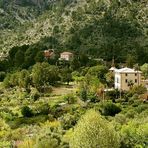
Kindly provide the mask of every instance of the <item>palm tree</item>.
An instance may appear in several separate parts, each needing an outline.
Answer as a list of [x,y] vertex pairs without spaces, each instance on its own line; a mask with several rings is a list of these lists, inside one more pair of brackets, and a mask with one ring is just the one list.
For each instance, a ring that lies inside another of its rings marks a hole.
[[132,80],[129,80],[128,83],[129,88],[131,89],[132,88],[134,84]]

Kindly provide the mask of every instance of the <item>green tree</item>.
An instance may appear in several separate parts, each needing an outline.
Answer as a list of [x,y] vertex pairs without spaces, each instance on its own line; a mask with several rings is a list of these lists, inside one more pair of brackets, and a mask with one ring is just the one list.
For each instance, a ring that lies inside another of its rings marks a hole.
[[106,116],[114,116],[120,112],[121,112],[121,108],[115,104],[111,102],[105,102],[104,104],[103,102],[102,109],[102,114]]
[[98,66],[94,66],[89,69],[87,73],[88,74],[92,76],[96,76],[100,81],[100,82],[105,83],[106,82],[105,77],[106,72],[107,74],[107,68],[105,66],[101,65],[96,65]]
[[114,74],[111,72],[107,72],[109,73],[106,73],[105,77],[107,85],[110,87],[113,87],[114,85]]
[[134,84],[132,80],[129,80],[128,83],[129,88],[131,89],[132,88]]
[[61,81],[65,83],[65,81],[68,85],[71,80],[72,82],[72,77],[71,70],[68,68],[63,68],[60,73],[60,75]]
[[59,72],[57,71],[59,71],[57,67],[55,66],[49,65],[48,63],[44,62],[42,63],[38,63],[33,66],[31,75],[32,77],[32,81],[34,85],[37,89],[40,89],[42,87],[49,86],[47,85],[53,84],[57,81],[59,77],[58,76]]
[[96,147],[105,148],[111,148],[111,147],[115,148],[119,148],[119,139],[117,134],[111,124],[106,121],[106,120],[102,118],[100,114],[93,110],[89,110],[78,122],[76,126],[74,127],[74,131],[70,140],[70,147],[73,148],[98,148]]
[[146,64],[143,64],[140,68],[143,73],[144,76],[146,78],[144,79],[148,79],[148,63],[144,63]]
[[18,82],[19,84],[18,80],[19,76],[19,72],[16,72],[10,75],[10,79],[9,82],[11,86],[18,86]]
[[81,75],[78,71],[74,71],[73,73],[72,71],[72,78],[76,83],[80,82],[85,78],[82,76]]
[[81,89],[85,88],[86,89],[88,93],[96,93],[99,88],[103,86],[103,85],[100,81],[97,76],[89,75],[91,74],[86,74],[85,76],[81,87],[83,88]]
[[134,86],[130,89],[129,93],[134,94],[132,95],[136,94],[140,95],[146,93],[147,91],[147,89],[142,85],[138,85],[140,86]]
[[0,71],[0,82],[2,82],[6,76],[6,73],[2,71]]
[[5,78],[3,82],[3,86],[6,88],[9,88],[11,86],[10,82],[11,74],[8,73]]
[[70,63],[70,67],[73,71],[79,68],[80,68],[81,65],[79,64],[81,64],[78,58],[79,57],[75,57],[74,55],[74,57]]
[[82,101],[87,101],[88,97],[87,96],[87,90],[83,88],[80,92],[80,97]]
[[11,48],[11,50],[9,52],[9,59],[12,65],[14,63],[14,59],[15,55],[19,49],[19,47],[15,47]]
[[132,68],[133,68],[134,64],[135,64],[136,60],[135,56],[129,54],[127,57],[126,62],[126,66]]
[[146,115],[144,119],[142,116],[139,120],[139,117],[131,121],[130,121],[126,124],[122,126],[121,131],[121,148],[129,148],[136,147],[134,148],[138,147],[141,148],[145,148],[147,147],[147,143],[148,129],[148,118]]
[[19,49],[16,53],[14,59],[14,63],[16,67],[17,67],[21,66],[24,62],[24,52],[23,51]]
[[39,51],[36,55],[34,59],[35,59],[35,62],[43,62],[44,60],[44,55],[42,51]]
[[64,96],[64,100],[67,101],[68,104],[74,104],[76,101],[76,99],[74,95],[72,94],[68,94]]
[[26,68],[27,68],[33,65],[34,63],[35,65],[35,59],[37,52],[38,54],[39,49],[35,47],[31,46],[26,50],[24,57],[24,62],[23,67]]
[[19,87],[27,89],[29,89],[30,84],[31,82],[30,77],[30,73],[26,70],[21,70],[23,71],[19,72],[18,83]]
[[35,148],[50,148],[48,147],[53,148],[59,148],[58,141],[57,139],[52,137],[53,136],[47,135],[43,137],[39,139],[38,139],[34,147]]
[[79,56],[80,65],[82,66],[86,66],[89,61],[89,59],[87,55],[83,53],[82,52]]

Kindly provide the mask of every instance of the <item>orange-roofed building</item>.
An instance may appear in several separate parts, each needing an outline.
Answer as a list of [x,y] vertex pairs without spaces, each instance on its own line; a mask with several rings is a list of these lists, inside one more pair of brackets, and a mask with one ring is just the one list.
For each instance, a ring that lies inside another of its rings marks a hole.
[[44,57],[47,58],[54,58],[55,56],[54,50],[52,49],[48,49],[50,50],[44,50]]

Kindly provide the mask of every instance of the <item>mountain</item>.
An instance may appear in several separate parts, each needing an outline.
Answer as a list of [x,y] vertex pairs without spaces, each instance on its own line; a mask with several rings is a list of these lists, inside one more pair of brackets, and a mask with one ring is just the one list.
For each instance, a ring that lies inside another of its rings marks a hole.
[[[135,55],[138,60],[140,59],[139,55],[146,55],[148,52],[148,47],[147,43],[148,39],[147,18],[147,7],[148,3],[147,0],[123,0],[125,1],[115,0],[112,1],[108,0],[60,0],[55,1],[41,0],[14,0],[10,3],[8,3],[8,0],[1,0],[0,3],[0,15],[4,17],[0,18],[1,25],[0,34],[0,50],[6,51],[10,50],[13,46],[20,46],[26,44],[32,45],[33,44],[38,43],[49,48],[51,45],[57,48],[62,49],[74,50],[81,51],[98,56],[107,60],[111,60],[114,56],[118,61],[122,61],[126,59],[128,55]],[[53,37],[56,41],[56,43],[50,43],[50,37]],[[141,63],[146,62],[148,58],[144,58]]]

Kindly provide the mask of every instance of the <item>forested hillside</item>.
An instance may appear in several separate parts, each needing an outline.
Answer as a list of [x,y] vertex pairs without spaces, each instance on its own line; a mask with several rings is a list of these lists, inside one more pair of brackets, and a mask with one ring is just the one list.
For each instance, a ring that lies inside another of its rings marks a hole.
[[[69,0],[48,1],[43,0],[39,1],[31,0],[33,1],[20,1],[14,0],[10,3],[6,2],[8,1],[1,0],[0,8],[0,15],[2,16],[0,19],[1,24],[0,37],[1,37],[0,44],[0,50],[8,51],[15,46],[20,46],[26,44],[32,44],[41,42],[41,46],[45,46],[48,48],[52,45],[54,48],[81,51],[91,54],[109,61],[114,57],[116,61],[120,62],[124,62],[130,56],[132,60],[137,61],[142,64],[148,60],[147,29],[148,22],[147,17],[147,7],[148,3],[147,0],[123,0],[125,1],[116,0],[112,1],[108,0],[75,0],[67,1]],[[49,38],[52,36],[56,42],[49,43]]]

